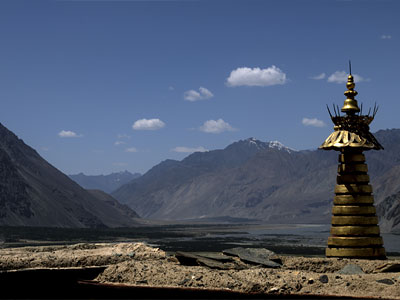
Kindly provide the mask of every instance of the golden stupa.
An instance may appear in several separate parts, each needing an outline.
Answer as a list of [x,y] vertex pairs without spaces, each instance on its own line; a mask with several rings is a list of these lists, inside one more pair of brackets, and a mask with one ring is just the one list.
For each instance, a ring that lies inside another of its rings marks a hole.
[[334,116],[328,111],[334,124],[334,131],[319,148],[326,150],[333,150],[340,151],[337,181],[333,203],[331,228],[326,251],[326,257],[366,258],[371,259],[382,259],[386,258],[375,209],[372,187],[369,183],[368,169],[363,151],[374,149],[379,150],[383,148],[369,130],[369,125],[373,120],[377,111],[377,107],[363,116],[355,97],[358,93],[354,90],[355,85],[350,66],[350,74],[346,85],[347,89],[344,94],[347,97],[341,110],[346,115],[341,115],[338,107],[334,108]]

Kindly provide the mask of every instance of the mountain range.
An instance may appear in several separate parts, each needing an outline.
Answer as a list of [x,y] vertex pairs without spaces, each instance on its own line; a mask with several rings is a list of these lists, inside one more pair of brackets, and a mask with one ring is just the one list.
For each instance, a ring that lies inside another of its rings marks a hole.
[[[233,143],[222,150],[193,153],[181,161],[166,160],[157,165],[141,176],[122,186],[112,193],[115,198],[128,205],[144,218],[177,220],[227,217],[256,219],[273,223],[330,223],[331,211],[338,161],[338,153],[334,151],[313,150],[297,151],[284,146],[278,142],[263,142],[252,138]],[[400,192],[400,129],[376,131],[375,136],[386,149],[382,151],[365,151],[372,185],[374,189],[375,201],[384,232],[400,230],[400,221],[398,216]]]
[[0,123],[0,225],[15,226],[42,226],[65,227],[91,227],[95,228],[132,226],[138,223],[138,215],[127,206],[121,204],[113,198],[101,191],[89,191],[84,189],[64,174],[48,163],[33,149],[27,145],[13,133]]
[[107,193],[111,193],[113,191],[117,189],[121,186],[136,178],[140,177],[142,175],[139,173],[135,173],[133,174],[127,171],[117,172],[106,175],[86,175],[82,173],[77,174],[73,175],[68,175],[69,177],[81,186],[86,189],[94,189],[101,190]]
[[[0,123],[0,225],[17,226],[100,227],[110,227],[133,226],[139,223],[139,216],[150,219],[179,220],[242,220],[251,219],[274,223],[330,223],[332,202],[337,170],[338,153],[334,151],[312,150],[296,151],[277,142],[264,142],[251,138],[232,143],[224,149],[194,153],[181,160],[165,160],[142,175],[121,186],[110,195],[100,190],[86,190],[47,162],[34,150]],[[379,130],[374,134],[384,147],[384,151],[365,151],[375,198],[375,203],[383,231],[400,231],[400,143],[400,129]],[[92,178],[78,173],[81,178],[98,179],[103,182],[107,176]],[[108,177],[135,176],[122,172]]]

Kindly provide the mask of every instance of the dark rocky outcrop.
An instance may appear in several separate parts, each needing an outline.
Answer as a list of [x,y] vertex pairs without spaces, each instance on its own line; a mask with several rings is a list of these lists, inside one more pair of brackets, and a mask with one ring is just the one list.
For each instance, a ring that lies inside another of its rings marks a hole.
[[392,195],[386,198],[377,205],[377,213],[380,217],[381,222],[380,226],[383,231],[387,231],[400,232],[400,192]]

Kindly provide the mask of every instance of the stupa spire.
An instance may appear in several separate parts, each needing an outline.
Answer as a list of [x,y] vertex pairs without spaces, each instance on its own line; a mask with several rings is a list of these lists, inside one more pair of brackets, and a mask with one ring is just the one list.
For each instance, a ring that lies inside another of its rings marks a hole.
[[374,149],[379,150],[383,148],[369,130],[369,125],[373,120],[377,110],[376,106],[372,115],[355,114],[360,112],[355,96],[359,93],[355,90],[354,78],[351,72],[351,63],[349,63],[350,72],[346,86],[345,96],[347,97],[341,110],[346,113],[345,117],[339,114],[338,109],[334,109],[336,114],[330,117],[335,125],[333,132],[320,147],[320,149],[340,151],[337,181],[332,211],[331,232],[326,250],[326,257],[338,257],[359,258],[382,259],[386,257],[376,215],[376,210],[373,204],[374,200],[368,174],[368,170],[363,151]]
[[346,83],[347,90],[343,94],[347,97],[341,110],[341,111],[346,113],[348,115],[353,115],[358,112],[360,112],[360,107],[359,109],[357,101],[354,97],[358,94],[356,90],[354,90],[355,86],[354,78],[351,72],[351,61],[349,61],[349,70],[350,74],[348,75],[347,84]]

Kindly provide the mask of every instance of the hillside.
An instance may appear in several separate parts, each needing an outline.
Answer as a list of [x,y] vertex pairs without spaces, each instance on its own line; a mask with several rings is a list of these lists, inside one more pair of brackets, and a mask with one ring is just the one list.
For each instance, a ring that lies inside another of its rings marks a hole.
[[137,224],[137,219],[133,218],[133,211],[124,207],[109,203],[110,199],[106,199],[84,189],[46,161],[33,149],[27,145],[0,123],[0,225],[17,226],[42,226],[65,227],[112,227],[131,226]]

